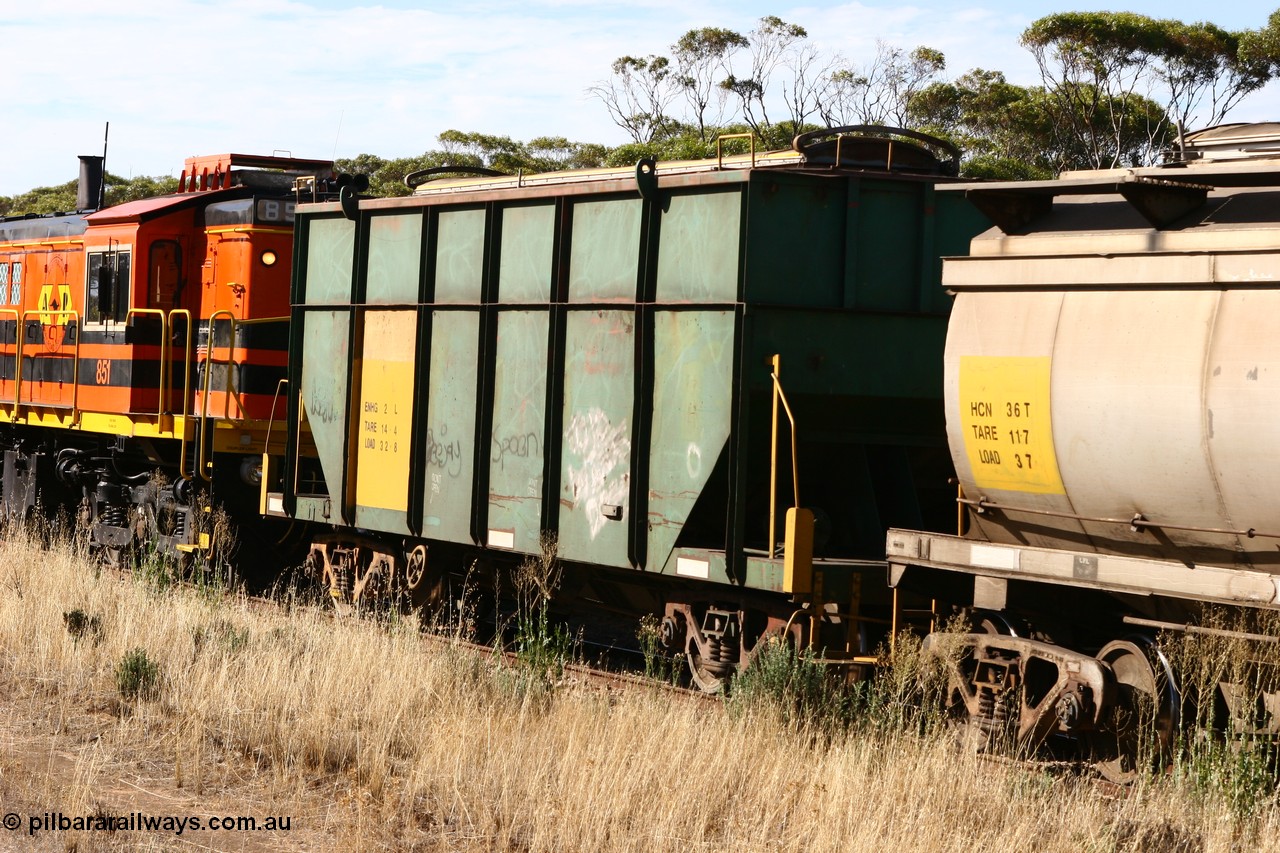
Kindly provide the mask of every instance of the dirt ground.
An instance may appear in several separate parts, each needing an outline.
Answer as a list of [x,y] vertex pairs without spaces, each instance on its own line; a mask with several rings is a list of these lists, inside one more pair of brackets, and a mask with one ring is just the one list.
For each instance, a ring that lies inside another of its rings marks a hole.
[[[133,710],[112,700],[59,701],[54,687],[8,683],[0,686],[0,812],[5,818],[0,834],[0,851],[104,851],[129,850],[290,851],[386,849],[389,843],[358,832],[360,804],[352,802],[345,778],[316,779],[310,790],[291,793],[289,804],[275,802],[268,783],[249,758],[204,747],[196,757],[161,741],[134,737],[120,721]],[[269,818],[289,822],[289,830],[193,830],[190,819],[179,833],[177,820],[197,818],[205,825],[211,818],[252,817],[261,825]],[[169,820],[168,829],[127,829],[131,815],[135,826],[141,818]],[[125,828],[106,829],[109,815],[125,822]],[[122,743],[122,736],[149,742]],[[93,827],[76,830],[76,821]],[[59,817],[69,829],[58,830]]]

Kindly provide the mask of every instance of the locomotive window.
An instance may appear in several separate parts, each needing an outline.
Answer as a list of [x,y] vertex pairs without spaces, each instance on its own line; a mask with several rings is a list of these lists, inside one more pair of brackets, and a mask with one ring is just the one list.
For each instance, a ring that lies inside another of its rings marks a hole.
[[9,291],[9,273],[10,267],[8,263],[0,263],[0,304],[8,303],[9,299],[8,293]]
[[205,210],[205,226],[222,226],[251,224],[253,221],[254,199],[239,199],[235,200],[210,204]]
[[92,252],[88,253],[87,285],[84,318],[86,324],[103,324],[109,322],[123,322],[129,309],[130,263],[130,252],[117,250]]
[[150,245],[148,265],[148,297],[152,307],[166,309],[174,308],[181,285],[181,248],[176,240],[156,240]]
[[23,268],[22,262],[13,262],[10,280],[11,285],[10,296],[13,304],[18,304],[21,300],[22,268]]

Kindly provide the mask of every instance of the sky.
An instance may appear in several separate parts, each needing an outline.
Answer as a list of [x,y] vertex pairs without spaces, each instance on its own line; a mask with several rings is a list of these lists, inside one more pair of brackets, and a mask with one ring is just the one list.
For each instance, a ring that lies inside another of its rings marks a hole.
[[[257,154],[285,153],[307,158],[343,158],[365,153],[391,159],[438,148],[436,136],[449,128],[527,140],[546,135],[616,146],[628,139],[587,90],[608,77],[611,62],[622,55],[664,54],[685,31],[709,25],[748,33],[761,16],[774,15],[805,28],[814,47],[861,64],[873,58],[877,41],[906,50],[923,45],[943,51],[949,79],[976,67],[1003,71],[1011,83],[1039,84],[1035,63],[1017,38],[1033,20],[1053,12],[1111,9],[1191,22],[1205,19],[1230,30],[1261,28],[1280,1],[1237,0],[1220,6],[1182,0],[1122,0],[1118,3],[1064,0],[868,0],[861,2],[726,0],[476,0],[452,3],[402,0],[61,0],[52,8],[30,0],[0,2],[0,88],[6,121],[0,136],[0,196],[67,182],[78,175],[78,154],[101,154],[108,122],[107,169],[120,177],[178,175],[187,156],[226,153]],[[1237,121],[1280,120],[1280,82],[1248,97],[1228,118]]]

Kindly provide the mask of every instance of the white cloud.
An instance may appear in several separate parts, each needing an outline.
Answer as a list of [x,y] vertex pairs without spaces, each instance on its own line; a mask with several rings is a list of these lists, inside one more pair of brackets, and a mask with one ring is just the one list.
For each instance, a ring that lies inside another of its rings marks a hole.
[[[69,180],[77,174],[75,155],[99,150],[104,122],[112,122],[108,169],[117,174],[176,174],[186,156],[229,151],[252,153],[286,149],[299,156],[414,155],[435,146],[435,137],[448,127],[525,138],[549,134],[614,144],[624,141],[599,104],[585,95],[586,88],[607,76],[610,62],[619,55],[664,52],[686,29],[713,25],[748,31],[762,14],[774,14],[806,27],[814,44],[859,62],[871,57],[877,38],[906,49],[925,44],[945,52],[952,75],[978,66],[1003,70],[1015,82],[1034,83],[1034,68],[1016,38],[1028,22],[1051,9],[1003,0],[914,5],[812,2],[782,9],[757,0],[598,2],[594,0],[482,0],[477,4],[389,0],[361,5],[339,0],[130,0],[63,0],[53,17],[36,3],[8,4],[0,14],[0,43],[5,44],[5,133],[0,135],[0,196]],[[1276,117],[1276,97],[1268,92],[1245,103],[1240,117]],[[1199,20],[1200,6],[1180,8],[1150,1],[1150,13]],[[1248,20],[1228,26],[1259,26],[1268,11],[1235,12]]]

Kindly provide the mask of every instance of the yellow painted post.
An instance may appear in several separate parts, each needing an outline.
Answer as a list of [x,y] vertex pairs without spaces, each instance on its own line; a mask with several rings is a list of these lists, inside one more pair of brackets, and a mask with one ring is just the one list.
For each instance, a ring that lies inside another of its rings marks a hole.
[[787,509],[786,518],[784,548],[784,575],[783,586],[784,592],[795,594],[808,594],[813,592],[813,566],[812,557],[815,519],[812,510],[797,507]]

